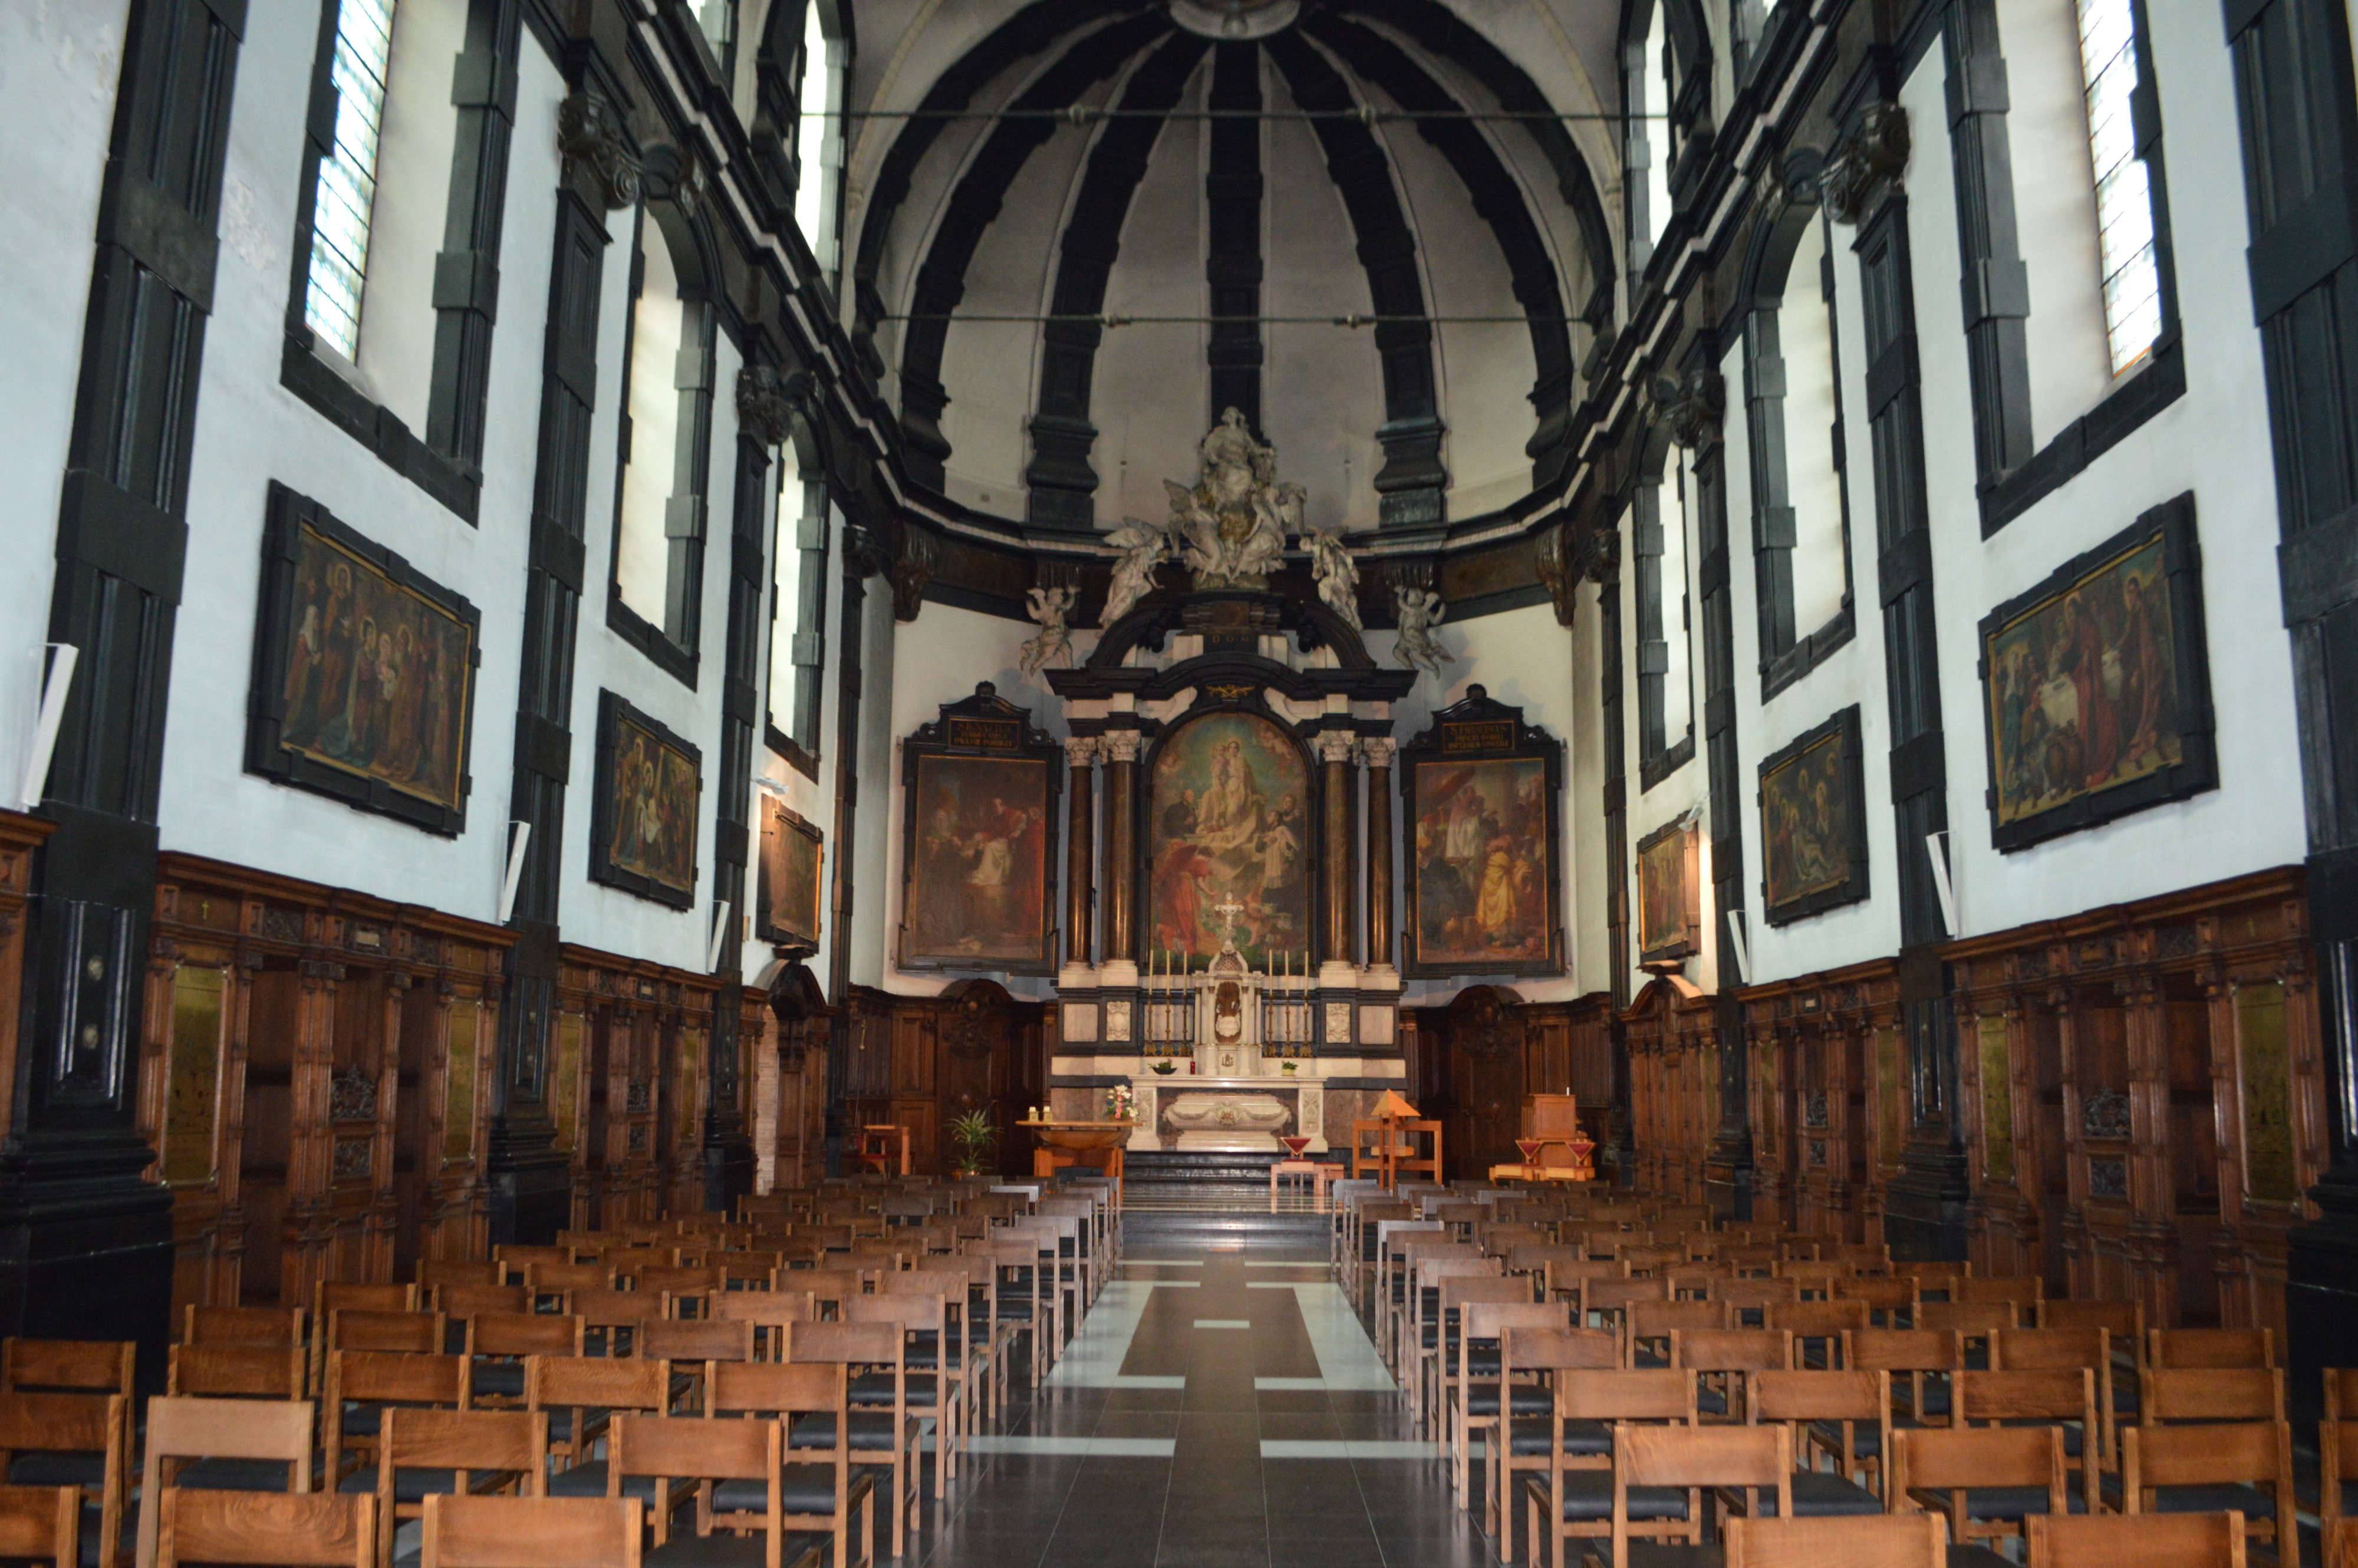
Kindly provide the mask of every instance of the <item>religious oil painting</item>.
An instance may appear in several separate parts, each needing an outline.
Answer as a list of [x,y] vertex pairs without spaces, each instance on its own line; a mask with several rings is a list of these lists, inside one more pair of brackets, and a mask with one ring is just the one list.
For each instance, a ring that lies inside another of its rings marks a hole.
[[1414,789],[1419,812],[1412,826],[1417,914],[1416,946],[1419,959],[1426,964],[1515,968],[1547,959],[1551,939],[1547,770],[1542,758],[1522,757],[1459,762],[1446,759],[1417,762]]
[[2217,774],[2204,648],[2191,497],[2157,506],[2124,534],[2070,563],[2028,592],[2001,606],[1980,624],[1993,837],[1998,849],[2010,850],[2215,786]]
[[1679,961],[1700,949],[1700,919],[1696,829],[1675,820],[1640,839],[1637,852],[1639,957],[1642,964],[1679,967]]
[[1762,817],[1764,914],[1770,925],[1783,925],[1868,896],[1858,708],[1853,706],[1797,738],[1762,762],[1758,797]]
[[1062,747],[1030,723],[1030,710],[1010,703],[986,680],[968,697],[941,706],[937,720],[922,725],[902,743],[903,799],[903,906],[898,960],[902,968],[1033,974],[1054,973],[1055,957],[1055,829],[1058,785],[1066,766]]
[[762,819],[758,935],[774,944],[806,953],[816,952],[819,937],[823,839],[819,830],[774,797],[764,795]]
[[1053,770],[1046,761],[1011,757],[920,756],[906,806],[916,814],[914,860],[904,918],[903,960],[931,960],[939,966],[993,969],[1039,963],[1046,941],[1051,855],[1049,780]]
[[1313,834],[1308,763],[1293,738],[1271,719],[1247,711],[1216,710],[1180,725],[1152,753],[1147,839],[1151,947],[1162,962],[1204,962],[1231,942],[1251,968],[1308,963]]
[[1407,927],[1404,939],[1404,972],[1412,976],[1546,975],[1563,972],[1561,826],[1562,746],[1542,729],[1523,722],[1521,708],[1492,700],[1483,685],[1472,684],[1462,699],[1435,712],[1430,728],[1400,748]]
[[461,830],[469,786],[468,747],[480,618],[471,604],[420,576],[398,556],[374,546],[302,496],[275,484],[270,492],[247,754],[249,770],[446,834]]
[[593,879],[652,901],[685,909],[692,906],[698,875],[696,855],[700,795],[700,752],[614,693],[601,693],[598,773],[594,785],[590,871]]

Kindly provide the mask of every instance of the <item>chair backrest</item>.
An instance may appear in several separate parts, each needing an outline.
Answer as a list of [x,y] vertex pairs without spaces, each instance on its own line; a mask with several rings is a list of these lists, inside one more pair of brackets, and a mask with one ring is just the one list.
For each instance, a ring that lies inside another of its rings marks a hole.
[[616,1272],[611,1265],[602,1261],[533,1261],[524,1268],[525,1289],[536,1295],[587,1290],[613,1290],[616,1283]]
[[432,1496],[426,1499],[421,1568],[543,1568],[558,1563],[569,1568],[642,1568],[642,1506],[638,1499],[472,1497]]
[[546,1480],[549,1419],[546,1411],[394,1409],[384,1411],[376,1488],[382,1503],[389,1508],[395,1494],[396,1472],[406,1468],[457,1471],[460,1490],[481,1490],[481,1478],[487,1475],[514,1475],[526,1495],[541,1495]]
[[1867,1305],[1860,1301],[1822,1300],[1773,1302],[1764,1305],[1764,1324],[1768,1328],[1790,1331],[1798,1339],[1836,1339],[1846,1331],[1869,1328]]
[[280,1399],[242,1400],[161,1396],[147,1400],[140,1510],[137,1527],[135,1559],[136,1568],[152,1568],[157,1554],[161,1499],[170,1486],[168,1466],[178,1461],[199,1458],[278,1460],[289,1465],[287,1491],[298,1494],[311,1490],[313,1407],[308,1400]]
[[2094,1371],[2111,1368],[2111,1334],[2102,1327],[2074,1328],[2047,1327],[2006,1330],[1995,1336],[1992,1342],[1992,1367],[2000,1369],[2036,1369],[2085,1368]]
[[2121,1472],[2125,1512],[2148,1512],[2142,1493],[2156,1487],[2212,1486],[2239,1483],[2276,1487],[2279,1511],[2286,1511],[2291,1499],[2292,1454],[2289,1425],[2280,1421],[2218,1422],[2177,1427],[2151,1426],[2125,1429],[2121,1434]]
[[168,1393],[193,1398],[300,1399],[306,1394],[304,1353],[300,1346],[269,1347],[176,1345],[169,1347],[168,1362]]
[[1889,1373],[1879,1370],[1768,1370],[1758,1371],[1750,1378],[1748,1417],[1757,1422],[1863,1422],[1879,1425],[1888,1417]]
[[530,1357],[525,1359],[525,1409],[535,1412],[552,1410],[621,1410],[663,1411],[670,1402],[670,1364],[661,1359],[619,1359],[559,1357]]
[[1989,1335],[2018,1326],[2020,1311],[2013,1304],[2006,1302],[1940,1301],[1920,1301],[1912,1318],[1917,1328],[1955,1332],[1975,1338],[1986,1338]]
[[419,1287],[415,1284],[367,1283],[323,1281],[315,1285],[312,1317],[314,1324],[325,1323],[329,1314],[338,1310],[416,1311],[421,1303]]
[[684,1361],[752,1360],[754,1353],[754,1325],[747,1322],[714,1319],[668,1320],[657,1318],[645,1321],[636,1329],[634,1353],[638,1357]]
[[2154,1368],[2277,1368],[2273,1331],[2265,1328],[2150,1329],[2147,1338],[2147,1364]]
[[1910,1512],[1887,1515],[1789,1519],[1730,1518],[1722,1528],[1725,1568],[1942,1568],[1946,1561],[1947,1532],[1945,1520],[1937,1515]]
[[505,1266],[495,1260],[446,1260],[420,1259],[416,1265],[416,1283],[428,1291],[457,1285],[499,1285],[504,1282]]
[[[782,1428],[777,1421],[723,1421],[650,1415],[616,1416],[610,1434],[609,1498],[620,1497],[626,1476],[654,1477],[661,1496],[672,1482],[695,1482],[699,1491],[698,1534],[708,1534],[714,1526],[734,1530],[760,1529],[767,1539],[769,1558],[774,1562],[783,1515],[781,1503]],[[765,1498],[762,1508],[717,1507],[712,1483],[726,1480],[765,1482]],[[669,1538],[671,1510],[657,1509],[654,1520],[658,1546]]]
[[2260,1367],[2172,1368],[2156,1366],[2143,1373],[2140,1404],[2140,1421],[2147,1425],[2174,1422],[2274,1421],[2285,1418],[2284,1374]]
[[133,1394],[136,1346],[134,1341],[79,1341],[38,1339],[11,1336],[0,1342],[0,1392],[64,1391]]
[[1683,1487],[1691,1494],[1680,1518],[1666,1530],[1662,1524],[1649,1525],[1647,1533],[1672,1533],[1693,1540],[1701,1540],[1704,1493],[1716,1488],[1741,1491],[1747,1499],[1747,1514],[1770,1511],[1762,1492],[1774,1493],[1776,1517],[1792,1518],[1793,1449],[1790,1432],[1783,1426],[1671,1427],[1617,1422],[1614,1424],[1613,1561],[1627,1563],[1626,1539],[1630,1532],[1628,1493],[1636,1487]]
[[1922,1328],[1905,1330],[1862,1328],[1851,1331],[1844,1339],[1844,1365],[1854,1369],[1911,1373],[1957,1370],[1964,1365],[1963,1347],[1957,1333]]
[[2045,1328],[2103,1328],[2141,1357],[2146,1350],[2143,1303],[2123,1301],[2089,1301],[2071,1298],[2042,1298],[2039,1304],[2039,1326]]
[[190,1303],[184,1310],[182,1343],[196,1345],[228,1345],[267,1347],[281,1347],[304,1343],[304,1314],[300,1310],[211,1306]]
[[1566,1368],[1556,1371],[1556,1411],[1560,1418],[1606,1421],[1669,1421],[1693,1423],[1696,1417],[1696,1392],[1692,1373],[1671,1368],[1626,1368],[1596,1370]]
[[2020,1487],[2047,1487],[2050,1511],[2060,1514],[2066,1509],[2068,1490],[2062,1429],[2055,1425],[2011,1427],[1899,1428],[1891,1433],[1894,1473],[1887,1484],[1898,1498],[1917,1487],[1961,1494],[1970,1489]]
[[[708,1418],[752,1414],[782,1416],[839,1411],[848,1402],[848,1361],[813,1360],[799,1362],[755,1363],[715,1363],[706,1397],[705,1413]],[[838,1428],[838,1444],[843,1440],[846,1429]]]
[[1558,1369],[1612,1370],[1620,1368],[1620,1346],[1617,1336],[1609,1330],[1553,1326],[1540,1328],[1509,1325],[1505,1326],[1501,1340],[1503,1365],[1509,1370],[1551,1371]]
[[2025,1519],[2029,1568],[2116,1568],[2131,1563],[2137,1568],[2245,1568],[2245,1533],[2238,1515],[2232,1513],[2180,1513],[2158,1515],[2031,1516]]
[[325,1402],[332,1423],[341,1402],[433,1405],[463,1408],[467,1399],[467,1360],[464,1357],[365,1351],[335,1351],[329,1357]]
[[1728,1329],[1674,1330],[1670,1334],[1671,1365],[1687,1370],[1758,1372],[1790,1368],[1792,1365],[1793,1336],[1782,1330]]
[[446,1318],[439,1313],[340,1308],[330,1311],[325,1348],[413,1354],[439,1354],[445,1350]]
[[2037,1276],[1996,1277],[1967,1277],[1952,1282],[1950,1293],[1952,1300],[1962,1303],[2003,1303],[2014,1308],[2018,1314],[2012,1326],[2030,1320],[2044,1294],[2043,1280]]
[[167,1568],[186,1564],[265,1565],[268,1568],[372,1568],[376,1557],[376,1500],[373,1496],[330,1493],[285,1494],[168,1488],[162,1498],[157,1561]]
[[79,1557],[80,1494],[74,1487],[0,1486],[0,1557],[50,1564],[52,1568],[77,1568]]
[[449,1317],[458,1320],[488,1312],[516,1314],[529,1313],[533,1307],[533,1292],[527,1286],[489,1282],[454,1282],[436,1286],[432,1292],[433,1304]]
[[466,1346],[470,1356],[514,1357],[535,1355],[579,1356],[583,1352],[584,1323],[577,1314],[482,1314],[468,1320]]

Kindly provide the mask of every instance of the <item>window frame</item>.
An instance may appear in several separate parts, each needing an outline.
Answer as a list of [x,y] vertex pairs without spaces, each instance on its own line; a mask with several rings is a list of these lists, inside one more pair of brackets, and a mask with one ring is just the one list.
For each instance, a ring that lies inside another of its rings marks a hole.
[[[1679,557],[1682,570],[1676,596],[1681,611],[1676,633],[1688,648],[1685,674],[1688,697],[1686,721],[1675,742],[1669,734],[1667,712],[1671,628],[1664,573],[1667,531],[1660,495],[1666,477],[1659,474],[1636,485],[1629,509],[1630,548],[1635,575],[1638,704],[1639,721],[1640,790],[1647,793],[1684,767],[1695,755],[1694,678],[1692,632],[1693,621],[1690,573],[1693,546],[1682,495],[1678,524],[1684,542]],[[1674,449],[1670,454],[1676,483],[1684,484],[1684,454]]]
[[776,723],[775,656],[780,608],[775,565],[787,546],[784,483],[780,483],[773,535],[773,564],[767,595],[770,610],[769,636],[765,641],[763,734],[766,747],[815,781],[823,752],[819,738],[823,704],[828,569],[837,514],[833,489],[818,455],[817,443],[803,418],[795,416],[788,443],[778,450],[782,482],[789,458],[795,465],[794,477],[806,500],[796,527],[810,521],[809,496],[815,492],[818,499],[817,546],[796,539],[795,546],[801,558],[796,585],[796,611],[788,659],[796,681],[788,709],[791,730],[782,730]]

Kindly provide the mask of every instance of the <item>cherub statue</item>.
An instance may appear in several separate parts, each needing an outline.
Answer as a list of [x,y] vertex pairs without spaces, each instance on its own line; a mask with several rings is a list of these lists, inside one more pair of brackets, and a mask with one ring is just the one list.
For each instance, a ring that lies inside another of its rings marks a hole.
[[1033,587],[1026,593],[1030,615],[1043,629],[1021,646],[1018,667],[1029,678],[1061,653],[1067,668],[1074,663],[1066,616],[1077,599],[1077,590],[1070,586]]
[[1432,630],[1440,624],[1446,611],[1440,595],[1430,589],[1401,584],[1395,587],[1399,627],[1396,655],[1405,667],[1424,669],[1439,677],[1443,663],[1455,662],[1455,656],[1434,640]]
[[1124,616],[1153,589],[1156,568],[1168,555],[1172,543],[1166,529],[1130,517],[1109,536],[1109,542],[1121,553],[1114,568],[1107,601],[1100,620],[1109,628]]
[[[1357,600],[1359,572],[1341,539],[1333,532],[1314,528],[1303,530],[1301,540],[1311,555],[1312,573],[1321,600],[1356,631],[1363,629]],[[1294,510],[1298,523],[1299,507]]]

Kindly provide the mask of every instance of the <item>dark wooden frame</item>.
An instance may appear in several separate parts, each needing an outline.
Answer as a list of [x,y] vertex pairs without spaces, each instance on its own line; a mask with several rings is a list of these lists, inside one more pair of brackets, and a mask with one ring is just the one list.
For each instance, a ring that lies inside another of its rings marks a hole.
[[[342,801],[354,807],[395,818],[439,835],[456,837],[465,829],[466,798],[471,792],[471,729],[481,649],[481,614],[471,601],[418,573],[399,555],[374,544],[333,516],[325,507],[274,481],[267,490],[261,580],[249,700],[245,765],[248,772]],[[445,806],[403,793],[385,781],[352,773],[285,750],[280,741],[287,709],[285,683],[295,622],[297,546],[305,528],[360,560],[361,564],[467,626],[470,637],[466,681],[457,742],[460,805]]]
[[[807,957],[817,952],[826,913],[824,836],[821,829],[787,807],[783,800],[764,794],[762,799],[755,909],[756,935],[777,946],[782,957]],[[771,858],[766,845],[773,825],[781,835],[795,834],[810,841],[815,860],[812,929],[803,933],[773,923],[770,916],[775,900],[770,882]]]
[[[612,865],[607,849],[612,828],[612,789],[618,727],[624,720],[654,736],[660,743],[684,753],[695,766],[697,778],[696,830],[700,832],[703,774],[701,751],[615,693],[600,689],[589,861],[590,880],[671,907],[685,910],[696,906],[695,887],[682,892],[644,875]],[[691,852],[691,881],[701,883],[701,869]]]
[[[2033,588],[2000,604],[1979,622],[1977,662],[1988,785],[1985,799],[1995,848],[2009,853],[2164,803],[2183,799],[2218,787],[2218,770],[2193,495],[2190,491],[2144,512],[2130,527],[2068,561]],[[2009,824],[1999,823],[1998,749],[1991,699],[1990,645],[2009,623],[2072,590],[2110,561],[2159,535],[2162,544],[2163,573],[2172,621],[2171,655],[2176,681],[2180,763],[2089,794]]]
[[1306,738],[1310,731],[1268,706],[1268,688],[1258,676],[1240,680],[1206,679],[1196,686],[1197,699],[1186,709],[1154,727],[1135,772],[1134,925],[1142,952],[1152,943],[1154,912],[1152,905],[1153,831],[1151,826],[1154,769],[1163,749],[1182,730],[1197,719],[1221,715],[1242,715],[1265,719],[1293,742],[1301,756],[1306,781],[1303,852],[1306,890],[1304,946],[1315,964],[1334,956],[1325,952],[1325,911],[1323,838],[1325,769]]
[[1406,931],[1401,945],[1401,972],[1407,977],[1432,978],[1469,975],[1553,976],[1563,973],[1565,948],[1563,910],[1563,833],[1562,812],[1563,746],[1542,728],[1523,722],[1523,708],[1498,703],[1476,683],[1463,699],[1433,714],[1429,728],[1399,749],[1399,779],[1402,797],[1401,833],[1412,837],[1419,816],[1420,770],[1429,763],[1538,759],[1544,764],[1547,808],[1546,877],[1549,957],[1544,960],[1507,963],[1495,960],[1426,962],[1421,956],[1421,893],[1411,837],[1406,856],[1394,861],[1404,867]]
[[[1638,840],[1631,860],[1632,876],[1639,883],[1631,924],[1640,968],[1678,970],[1686,957],[1701,952],[1700,831],[1682,817],[1668,822]],[[1653,947],[1646,947],[1644,869],[1648,854],[1656,846],[1675,837],[1683,838],[1682,886],[1682,933],[1677,939]]]
[[[1869,897],[1869,853],[1865,812],[1864,755],[1861,736],[1861,708],[1855,703],[1791,740],[1759,763],[1755,803],[1760,824],[1762,863],[1761,898],[1764,919],[1771,925],[1783,925]],[[1842,884],[1776,903],[1770,899],[1768,866],[1770,836],[1765,799],[1772,774],[1799,762],[1803,754],[1830,742],[1837,745],[1847,803],[1845,830],[1850,872]]]
[[[972,697],[941,706],[936,720],[920,726],[903,744],[903,838],[902,917],[895,935],[894,963],[900,970],[980,974],[1053,974],[1056,971],[1057,911],[1061,888],[1057,863],[1060,824],[1056,814],[1065,757],[1060,743],[1031,724],[1031,711],[1000,697],[992,682],[979,682]],[[916,874],[919,811],[910,804],[916,799],[919,771],[925,759],[1002,760],[1041,764],[1044,775],[1044,838],[1040,942],[1037,957],[1015,960],[913,953],[908,913]]]

